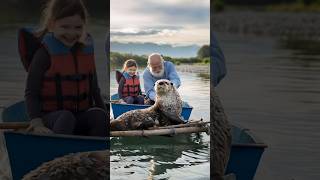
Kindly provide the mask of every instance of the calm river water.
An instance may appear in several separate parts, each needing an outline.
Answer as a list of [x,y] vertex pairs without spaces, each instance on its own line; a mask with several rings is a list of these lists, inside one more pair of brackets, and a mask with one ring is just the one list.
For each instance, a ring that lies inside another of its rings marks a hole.
[[[210,137],[204,133],[199,134],[201,135],[190,135],[173,137],[133,138],[112,138],[111,150],[112,154],[111,159],[111,179],[117,180],[124,179],[186,179],[209,179],[210,167],[209,143]],[[209,79],[204,78],[193,72],[178,72],[182,82],[179,92],[183,99],[193,106],[193,110],[190,119],[198,119],[202,118],[207,121],[209,121],[210,101],[209,96],[210,92]],[[117,84],[115,80],[115,71],[112,71],[110,75],[110,93],[113,94],[117,92]],[[142,84],[143,84],[142,76],[141,75]]]
[[320,158],[319,154],[320,142],[320,50],[316,53],[312,53],[302,49],[289,49],[281,45],[278,40],[271,38],[264,38],[224,34],[217,34],[220,44],[224,50],[227,61],[228,75],[220,84],[217,89],[230,120],[252,130],[257,135],[269,146],[263,155],[256,177],[257,180],[282,180],[319,179],[320,175]]

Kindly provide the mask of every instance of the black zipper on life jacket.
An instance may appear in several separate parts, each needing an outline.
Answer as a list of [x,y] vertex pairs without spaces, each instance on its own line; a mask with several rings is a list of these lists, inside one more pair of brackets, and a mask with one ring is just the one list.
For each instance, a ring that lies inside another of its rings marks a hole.
[[132,77],[133,81],[133,90],[132,94],[133,92],[132,96],[134,96],[135,89],[135,85],[134,80],[135,79],[133,75]]
[[[76,75],[77,76],[79,75],[78,64],[77,58],[76,55],[77,50],[75,49],[71,49],[71,52],[72,54],[75,67]],[[78,112],[79,104],[79,96],[80,92],[79,87],[79,80],[76,80],[77,88],[76,104],[75,110],[77,111],[75,112]]]

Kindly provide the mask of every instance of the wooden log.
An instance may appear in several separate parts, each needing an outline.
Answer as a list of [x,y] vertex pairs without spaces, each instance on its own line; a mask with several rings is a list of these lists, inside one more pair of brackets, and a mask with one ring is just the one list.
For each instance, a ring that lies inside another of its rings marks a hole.
[[[111,131],[110,134],[111,137],[130,136],[148,136],[167,135],[171,135],[182,134],[200,132],[207,132],[209,128],[203,125],[208,123],[209,122],[204,122],[202,123],[193,123],[176,125],[163,127],[158,127],[157,129],[141,130],[120,131]],[[13,130],[23,129],[27,128],[29,126],[29,122],[2,122],[4,123],[0,123],[0,129],[15,129]],[[190,125],[192,126],[187,126]]]
[[168,126],[156,127],[149,128],[149,130],[160,129],[176,128],[189,127],[193,127],[206,126],[204,125],[211,123],[209,122],[191,122],[189,123],[184,124],[172,125]]
[[0,129],[24,129],[28,127],[29,126],[29,122],[3,122],[1,123],[0,124]]
[[183,127],[181,128],[171,128],[163,129],[145,130],[141,130],[123,131],[112,131],[110,132],[110,136],[115,137],[135,136],[148,136],[167,135],[171,135],[182,134],[200,132],[207,132],[208,128],[206,127]]
[[[3,122],[1,123],[0,124],[0,129],[22,129],[28,127],[29,123],[30,122]],[[159,129],[177,128],[184,127],[201,126],[208,124],[211,122],[190,122],[190,123],[174,125],[169,126],[157,127],[153,127],[148,130]]]

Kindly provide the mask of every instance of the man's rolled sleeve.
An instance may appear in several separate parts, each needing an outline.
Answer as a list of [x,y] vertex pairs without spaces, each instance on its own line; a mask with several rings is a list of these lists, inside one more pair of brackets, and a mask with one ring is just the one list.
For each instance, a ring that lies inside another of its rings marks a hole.
[[173,83],[176,88],[179,88],[181,84],[181,81],[179,76],[174,65],[172,64],[174,63],[168,62],[168,66],[167,69],[168,67],[169,76],[169,80]]
[[154,100],[155,100],[155,96],[154,85],[150,72],[149,73],[146,69],[143,74],[144,83],[144,87],[146,95],[149,99]]

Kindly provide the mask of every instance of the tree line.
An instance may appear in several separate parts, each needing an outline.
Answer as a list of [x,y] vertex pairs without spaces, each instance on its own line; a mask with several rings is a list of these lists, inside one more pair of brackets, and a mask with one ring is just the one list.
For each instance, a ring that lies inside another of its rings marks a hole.
[[259,1],[255,0],[214,0],[212,4],[214,12],[215,11],[223,11],[226,5],[246,6],[263,6],[281,4],[289,4],[287,5],[294,4],[298,4],[303,6],[316,5],[320,5],[320,0],[257,0]]
[[[169,56],[163,55],[164,60],[173,62],[173,63],[177,65],[182,64],[188,64],[199,63],[206,64],[210,63],[210,46],[208,45],[204,45],[198,50],[197,55],[196,57],[182,58],[171,57]],[[129,53],[111,52],[110,53],[110,65],[113,67],[122,67],[123,63],[127,60],[129,59],[133,59],[137,62],[138,66],[142,66],[143,67],[147,65],[147,63],[148,55],[137,55]]]

